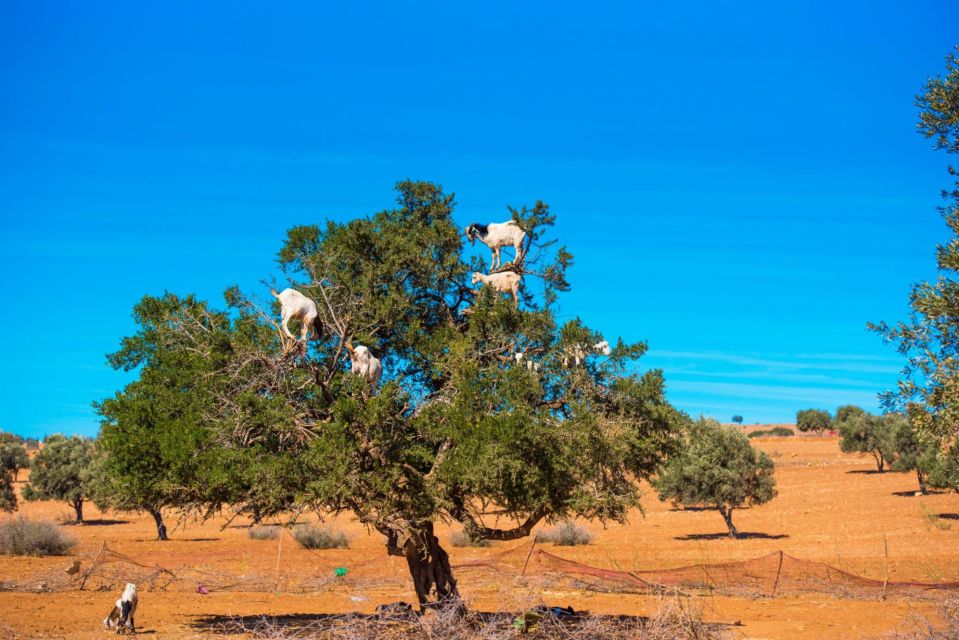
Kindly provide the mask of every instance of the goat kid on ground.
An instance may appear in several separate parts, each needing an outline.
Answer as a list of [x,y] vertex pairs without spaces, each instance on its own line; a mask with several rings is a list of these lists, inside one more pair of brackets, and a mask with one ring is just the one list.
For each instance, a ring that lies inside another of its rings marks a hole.
[[281,327],[286,336],[292,340],[297,340],[290,330],[288,324],[291,319],[297,319],[300,323],[300,339],[302,343],[302,349],[305,353],[308,336],[318,340],[322,335],[322,324],[320,320],[316,303],[305,295],[291,288],[288,288],[279,293],[272,289],[270,291],[272,295],[278,299],[281,305]]
[[137,590],[135,584],[131,583],[127,583],[125,588],[120,597],[115,603],[110,613],[103,621],[104,628],[109,629],[116,629],[118,634],[122,634],[127,630],[136,633],[134,618],[138,602]]
[[371,395],[375,395],[378,384],[382,375],[382,366],[380,360],[372,355],[367,346],[359,345],[354,348],[351,343],[347,342],[346,346],[350,355],[351,365],[351,373],[367,380],[371,387]]
[[481,282],[485,285],[489,285],[499,292],[504,293],[510,293],[517,304],[519,304],[518,289],[520,281],[522,276],[512,271],[505,271],[488,275],[477,272],[472,273],[472,284],[476,284]]
[[522,257],[522,244],[526,234],[515,221],[511,220],[503,223],[491,223],[487,224],[473,223],[466,227],[465,234],[472,244],[478,239],[490,248],[492,253],[491,260],[491,270],[501,266],[500,251],[502,247],[512,246],[515,252],[514,263]]

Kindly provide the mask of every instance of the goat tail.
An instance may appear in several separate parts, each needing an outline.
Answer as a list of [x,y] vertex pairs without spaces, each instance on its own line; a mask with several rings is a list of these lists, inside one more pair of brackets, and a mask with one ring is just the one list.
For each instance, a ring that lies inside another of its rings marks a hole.
[[277,298],[279,298],[280,297],[278,293],[272,288],[270,290],[271,295],[272,295]]

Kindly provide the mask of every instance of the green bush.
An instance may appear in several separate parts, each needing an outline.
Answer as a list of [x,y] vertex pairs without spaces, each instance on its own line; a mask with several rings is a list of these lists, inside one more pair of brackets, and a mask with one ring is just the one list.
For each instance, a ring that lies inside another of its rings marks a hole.
[[765,437],[777,437],[794,436],[794,430],[784,427],[776,427],[769,430],[758,430],[748,434],[748,438]]
[[261,540],[275,540],[280,534],[281,527],[274,525],[264,525],[260,526],[251,526],[248,530],[248,536],[250,539]]
[[62,533],[56,525],[50,522],[29,520],[23,517],[19,517],[0,524],[0,554],[24,556],[36,556],[65,555],[77,544],[76,540]]
[[551,543],[558,546],[567,546],[588,545],[592,540],[592,535],[584,528],[574,524],[573,522],[567,521],[551,529],[536,533],[536,542],[547,543]]
[[311,549],[324,549],[349,548],[349,541],[346,535],[341,532],[325,527],[319,527],[315,525],[300,525],[292,529],[292,535],[304,548]]
[[489,540],[481,539],[473,539],[467,534],[465,530],[451,532],[450,541],[451,545],[455,547],[487,547],[491,546],[491,542]]

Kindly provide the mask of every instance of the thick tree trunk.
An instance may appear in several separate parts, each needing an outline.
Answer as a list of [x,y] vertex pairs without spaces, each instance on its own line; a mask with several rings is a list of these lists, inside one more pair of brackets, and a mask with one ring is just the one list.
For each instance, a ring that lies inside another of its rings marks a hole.
[[438,538],[433,534],[433,523],[428,523],[410,532],[401,549],[407,561],[420,607],[422,611],[429,607],[447,605],[463,607],[446,551],[440,546]]
[[927,495],[928,491],[926,483],[926,475],[924,472],[917,468],[916,472],[919,486],[920,493],[923,495]]
[[250,509],[251,514],[252,524],[257,525],[261,524],[262,520],[262,516],[259,508],[257,505],[253,505]]
[[884,473],[884,464],[885,462],[882,453],[875,453],[874,451],[873,455],[875,459],[877,464],[877,468],[879,473]]
[[77,523],[83,523],[83,500],[81,499],[73,502],[73,506],[75,510],[76,520]]
[[738,538],[739,536],[738,532],[736,528],[733,523],[732,518],[733,508],[731,507],[727,508],[721,507],[719,509],[727,525],[729,532],[729,538]]
[[146,509],[154,519],[157,530],[158,540],[163,541],[168,541],[166,525],[163,521],[161,511],[157,508],[147,507]]

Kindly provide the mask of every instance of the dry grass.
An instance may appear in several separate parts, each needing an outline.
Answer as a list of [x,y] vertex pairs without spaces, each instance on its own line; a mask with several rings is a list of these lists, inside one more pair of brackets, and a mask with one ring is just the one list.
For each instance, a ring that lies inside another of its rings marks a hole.
[[450,538],[450,544],[454,547],[491,547],[491,541],[483,539],[473,539],[463,530],[459,530],[451,533]]
[[281,527],[274,525],[254,525],[249,528],[247,534],[250,539],[257,540],[275,540],[280,535]]
[[301,525],[293,528],[291,532],[293,536],[304,548],[311,549],[344,549],[349,548],[349,539],[343,532],[326,527],[321,527],[314,525]]
[[588,545],[592,540],[592,536],[588,530],[571,522],[567,521],[553,528],[543,531],[538,532],[536,536],[536,541],[540,543],[551,543],[557,546],[569,546]]
[[78,543],[75,539],[62,533],[56,524],[45,521],[35,521],[20,516],[0,524],[0,555],[37,556],[65,555]]
[[257,620],[235,619],[220,624],[216,630],[222,633],[242,634],[255,640],[431,640],[439,638],[446,640],[512,640],[522,633],[535,638],[573,640],[717,640],[726,636],[721,625],[709,624],[703,620],[701,608],[681,597],[669,597],[662,600],[657,610],[650,617],[597,615],[581,614],[566,618],[544,613],[535,625],[523,633],[517,629],[517,620],[521,620],[525,612],[463,613],[454,607],[432,609],[421,615],[373,615],[351,614],[327,617],[310,621],[263,617]]
[[887,640],[959,640],[959,600],[948,600],[941,605],[940,613],[945,625],[938,624],[923,616],[914,616],[906,620],[902,628],[883,637]]

